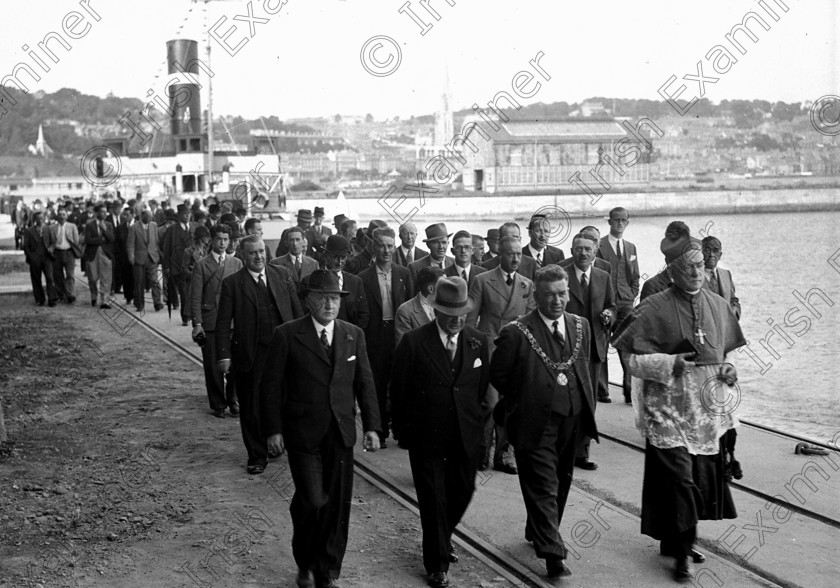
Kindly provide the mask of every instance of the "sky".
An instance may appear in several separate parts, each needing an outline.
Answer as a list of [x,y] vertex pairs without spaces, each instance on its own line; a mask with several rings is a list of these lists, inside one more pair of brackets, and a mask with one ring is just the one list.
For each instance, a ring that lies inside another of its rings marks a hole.
[[[371,113],[376,119],[432,113],[438,109],[447,86],[453,110],[486,103],[500,90],[511,92],[514,78],[523,70],[535,78],[520,77],[524,103],[577,102],[592,96],[662,99],[657,91],[674,75],[677,79],[666,91],[672,94],[685,84],[683,99],[700,95],[698,60],[702,68],[703,96],[716,103],[723,99],[759,99],[801,102],[840,92],[837,9],[833,0],[710,0],[701,3],[669,0],[580,2],[520,0],[429,0],[434,16],[415,0],[400,14],[406,0],[215,0],[196,3],[188,0],[76,0],[3,0],[3,17],[0,21],[0,77],[11,73],[17,63],[35,64],[22,45],[44,58],[37,46],[49,32],[60,32],[72,47],[68,52],[53,41],[50,45],[59,60],[46,72],[34,65],[42,80],[36,82],[21,74],[30,91],[71,87],[88,94],[144,98],[149,90],[164,96],[166,41],[177,37],[200,39],[203,60],[208,28],[216,31],[210,42],[214,114],[291,118]],[[724,37],[750,11],[756,11],[769,25],[767,32],[755,23],[756,44],[739,35],[745,54],[737,53]],[[717,44],[725,45],[738,60],[725,73],[717,74],[705,54]],[[541,53],[542,77],[529,62]],[[426,24],[426,35],[410,17],[409,11]],[[63,21],[78,39],[61,33]],[[379,48],[361,58],[365,45]],[[226,49],[221,40],[232,26]],[[764,6],[776,13],[778,21],[772,20]],[[249,3],[255,22],[247,21]]]

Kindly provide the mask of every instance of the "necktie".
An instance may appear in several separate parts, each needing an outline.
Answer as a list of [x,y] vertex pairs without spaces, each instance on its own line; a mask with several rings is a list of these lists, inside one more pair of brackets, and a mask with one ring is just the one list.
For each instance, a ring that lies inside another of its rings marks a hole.
[[406,260],[407,264],[411,264],[414,261],[413,258],[412,250],[409,250],[407,255],[406,256]]
[[298,275],[299,277],[301,270],[301,264],[300,257],[296,255],[295,260],[295,268]]
[[219,265],[220,267],[224,265],[224,257],[225,256],[221,255],[219,257]]
[[587,291],[588,285],[587,275],[585,273],[581,274],[581,278],[580,283],[581,283],[581,287],[585,295]]
[[715,270],[712,270],[710,274],[710,283],[712,292],[719,294],[720,292],[719,288],[719,284]]
[[266,288],[265,281],[264,283],[262,274],[258,274],[258,280],[257,285],[258,289],[263,290]]
[[507,286],[511,286],[513,282],[513,278],[512,274],[507,274],[506,283]]
[[616,243],[616,253],[619,259],[620,258],[622,257],[621,242],[619,239]]
[[331,346],[328,339],[327,334],[326,328],[321,330],[320,341],[328,358],[331,360],[332,357],[331,352]]
[[552,334],[553,338],[558,342],[561,348],[564,346],[565,341],[563,336],[559,330],[559,321],[555,320],[552,324],[553,329]]
[[454,363],[456,353],[457,349],[457,335],[448,335],[447,338],[446,348],[449,355],[450,361],[452,363]]
[[537,252],[536,257],[537,266],[541,268],[542,266],[542,252],[540,251],[541,252]]
[[461,277],[466,281],[468,281],[467,273],[465,269],[464,268],[461,272]]

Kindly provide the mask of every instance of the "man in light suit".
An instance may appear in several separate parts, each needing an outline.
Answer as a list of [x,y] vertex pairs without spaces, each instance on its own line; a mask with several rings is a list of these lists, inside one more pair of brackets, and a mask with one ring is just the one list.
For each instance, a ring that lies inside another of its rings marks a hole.
[[152,219],[152,213],[148,210],[143,210],[140,215],[140,221],[133,224],[128,232],[127,245],[128,258],[133,267],[133,272],[135,289],[134,296],[135,307],[139,313],[144,310],[145,300],[145,288],[147,280],[151,287],[155,312],[161,310],[163,306],[161,299],[161,287],[158,272],[159,274],[160,253],[158,240],[157,225]]
[[472,235],[467,231],[457,231],[452,242],[453,243],[452,252],[455,263],[445,269],[445,275],[449,277],[458,276],[467,281],[468,287],[471,286],[477,276],[487,270],[480,266],[472,263]]
[[[531,281],[537,268],[536,262],[533,258],[521,255],[516,271]],[[499,228],[500,239],[507,236],[515,238],[521,244],[521,232],[518,224],[513,222],[506,222]],[[501,259],[499,255],[482,264],[486,269],[491,270],[499,267]]]
[[85,226],[85,252],[84,257],[86,261],[89,287],[92,307],[98,304],[101,309],[111,309],[107,303],[112,291],[112,285],[115,235],[113,225],[106,220],[107,209],[104,204],[97,204],[94,208],[95,218],[87,222]]
[[[494,269],[481,274],[476,278],[470,290],[470,298],[474,306],[467,319],[467,324],[487,334],[491,342],[491,354],[493,350],[493,341],[504,325],[534,308],[533,282],[516,271],[522,258],[521,245],[516,237],[508,235],[500,240],[499,256],[500,264]],[[485,451],[490,448],[494,431],[496,437],[495,450],[493,454],[492,467],[497,470],[516,475],[517,469],[505,432],[503,423],[495,423],[491,413],[485,429]],[[491,388],[489,396],[489,407],[492,411],[499,399],[495,389]],[[488,464],[482,463],[483,469]]]
[[359,274],[365,286],[365,293],[369,303],[370,317],[365,334],[379,405],[379,412],[381,421],[380,434],[380,443],[383,448],[387,448],[387,438],[389,434],[388,389],[395,347],[395,317],[397,309],[411,296],[413,282],[407,269],[391,263],[395,246],[395,235],[392,228],[376,228],[372,237],[374,245],[375,259],[374,264]]
[[68,215],[66,209],[59,208],[57,212],[57,223],[50,225],[46,235],[46,244],[47,250],[53,259],[54,282],[58,298],[71,304],[75,302],[75,267],[76,259],[82,256],[82,252],[79,242],[78,230],[75,224],[67,222]]
[[420,327],[434,320],[434,310],[431,305],[434,298],[437,281],[444,276],[444,271],[436,265],[421,269],[418,273],[417,282],[414,286],[417,293],[414,297],[402,304],[397,310],[395,321],[395,342],[397,346],[402,337],[409,331]]
[[564,312],[569,297],[568,276],[562,268],[552,265],[537,271],[534,297],[538,308],[502,329],[491,359],[490,380],[504,400],[504,415],[511,443],[515,449],[520,485],[527,512],[525,535],[533,544],[537,557],[545,559],[548,576],[553,579],[572,574],[563,562],[567,552],[559,531],[573,474],[576,438],[581,434],[598,439],[594,418],[594,396],[589,370],[590,331],[587,319]]
[[[47,301],[50,307],[56,306],[57,296],[54,281],[52,262],[46,246],[46,236],[49,231],[48,227],[44,224],[44,216],[42,211],[36,211],[31,214],[32,225],[22,233],[22,247],[24,251],[26,262],[29,266],[33,293],[37,306],[43,306]],[[41,279],[43,273],[46,283],[46,298]]]
[[471,306],[466,281],[459,277],[443,278],[437,285],[433,302],[436,320],[406,334],[397,347],[390,387],[394,426],[402,447],[408,448],[412,475],[418,499],[423,533],[423,559],[430,587],[441,588],[450,586],[447,575],[450,563],[458,560],[451,542],[452,533],[468,507],[475,489],[475,476],[481,453],[489,376],[489,343],[487,335],[464,324]]
[[705,273],[704,287],[724,298],[729,304],[738,320],[740,320],[741,312],[741,305],[735,292],[735,288],[730,270],[719,267],[718,263],[723,253],[720,240],[712,236],[707,236],[702,241],[702,252],[704,257]]
[[297,586],[304,587],[334,588],[340,573],[348,538],[350,509],[353,489],[353,447],[356,441],[355,408],[357,401],[361,412],[365,450],[374,451],[380,447],[377,432],[380,427],[378,405],[363,332],[357,327],[336,318],[344,291],[338,289],[337,277],[331,271],[317,270],[307,283],[305,304],[311,314],[276,328],[269,347],[260,392],[262,408],[262,429],[268,437],[269,451],[279,453],[288,448],[288,460],[295,488],[290,508],[293,525],[292,550],[298,567]]
[[447,234],[447,230],[444,223],[437,223],[429,226],[425,229],[426,237],[424,241],[430,253],[429,255],[416,260],[407,266],[411,275],[412,283],[416,280],[417,272],[424,267],[434,265],[445,269],[454,264],[454,259],[446,254],[450,234]]
[[287,253],[273,259],[269,264],[272,265],[285,267],[290,273],[298,289],[300,288],[301,280],[313,272],[318,269],[318,262],[314,259],[304,254],[307,243],[304,231],[301,227],[296,226],[287,230],[285,238]]
[[529,220],[528,231],[530,240],[528,245],[523,248],[523,256],[529,257],[535,260],[537,269],[544,266],[557,263],[564,259],[564,253],[558,248],[548,244],[548,240],[552,232],[551,220],[545,214],[536,214]]
[[230,228],[221,222],[210,228],[211,242],[211,252],[196,263],[190,281],[190,313],[193,323],[192,339],[201,346],[206,388],[211,409],[215,417],[224,418],[226,406],[230,408],[231,414],[239,414],[234,378],[226,378],[217,370],[216,351],[216,324],[222,283],[225,278],[238,272],[244,265],[236,257],[225,254],[229,243]]
[[[369,321],[369,307],[364,285],[360,277],[343,271],[353,246],[344,236],[332,235],[327,238],[325,246],[321,251],[320,260],[323,269],[331,271],[337,276],[340,288],[349,293],[343,299],[339,309],[338,318],[351,323],[363,329],[367,328]],[[301,281],[301,287],[305,290],[306,283],[312,274]]]
[[[609,219],[610,232],[606,238],[602,238],[596,256],[606,260],[611,264],[612,268],[611,276],[613,289],[613,297],[618,314],[616,322],[616,327],[633,309],[636,298],[639,294],[640,276],[635,244],[625,240],[623,236],[630,221],[628,211],[620,206],[610,210]],[[623,371],[623,392],[626,404],[631,401],[631,378],[627,353],[619,351],[619,357]],[[598,402],[611,402],[609,396],[598,396]]]
[[289,272],[282,266],[266,266],[266,251],[264,243],[257,235],[251,235],[243,240],[242,251],[245,258],[245,267],[222,281],[216,324],[215,341],[217,368],[223,375],[232,371],[239,403],[241,432],[248,456],[247,469],[248,474],[262,474],[267,464],[266,436],[260,432],[258,392],[268,346],[275,327],[304,316],[296,286]]
[[[595,267],[592,263],[598,243],[594,236],[580,234],[574,236],[572,250],[574,264],[568,271],[568,288],[570,295],[565,308],[566,312],[586,318],[589,324],[591,346],[589,355],[590,379],[597,395],[597,387],[602,371],[602,366],[608,359],[608,348],[611,329],[617,314],[612,297],[612,288],[609,274]],[[581,436],[578,443],[575,462],[575,466],[587,470],[597,470],[597,464],[589,459],[590,438]],[[592,406],[596,404],[593,397]]]
[[429,253],[420,249],[415,246],[417,234],[417,229],[415,224],[411,222],[403,223],[399,228],[399,238],[402,244],[395,250],[393,263],[407,268],[413,262],[428,256]]

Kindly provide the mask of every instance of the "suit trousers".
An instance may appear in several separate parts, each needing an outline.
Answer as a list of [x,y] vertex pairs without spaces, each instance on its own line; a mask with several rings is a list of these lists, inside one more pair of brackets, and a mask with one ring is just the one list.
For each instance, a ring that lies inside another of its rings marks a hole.
[[174,308],[180,307],[180,311],[182,322],[189,321],[189,305],[187,285],[187,278],[186,274],[170,274],[168,282],[168,299]]
[[367,341],[369,360],[372,372],[378,400],[381,423],[381,439],[385,440],[389,435],[390,416],[388,390],[395,349],[395,326],[394,321],[383,321],[380,341]]
[[75,265],[76,259],[71,249],[63,250],[55,249],[53,265],[54,283],[57,292],[58,298],[66,300],[75,299]]
[[[623,394],[626,401],[629,401],[631,397],[631,376],[629,364],[629,354],[622,351],[618,351],[619,357],[623,372],[623,378],[622,382]],[[616,325],[620,324],[633,310],[633,305],[617,306],[617,316]]]
[[126,304],[130,304],[134,299],[135,294],[133,268],[132,264],[125,258],[116,260],[115,265],[119,266],[119,272],[122,289]]
[[145,289],[148,282],[151,287],[153,302],[154,306],[158,307],[162,304],[161,299],[160,270],[160,266],[156,264],[150,263],[146,265],[142,265],[135,263],[133,267],[134,287],[134,302],[135,306],[139,311],[145,308]]
[[423,535],[422,544],[424,565],[427,573],[447,572],[449,568],[449,553],[452,546],[450,537],[466,511],[475,490],[475,479],[478,459],[470,459],[466,456],[462,447],[457,447],[441,455],[429,455],[421,450],[409,450],[410,465],[419,505]]
[[290,509],[293,526],[292,548],[295,560],[299,568],[313,571],[317,581],[339,577],[349,535],[349,522],[353,485],[353,448],[344,446],[340,431],[334,419],[319,446],[313,449],[301,449],[289,444],[290,439],[286,440],[289,464],[295,487]]
[[30,275],[34,296],[36,303],[42,304],[47,301],[41,279],[42,273],[46,282],[46,295],[50,303],[54,303],[58,297],[54,283],[53,264],[49,258],[46,257],[40,260],[31,259],[29,265]]
[[102,304],[106,303],[111,294],[112,288],[112,260],[103,252],[101,247],[99,247],[93,260],[89,261],[87,267],[87,274],[91,299],[93,301]]
[[[260,426],[259,403],[259,387],[268,347],[260,345],[257,349],[257,354],[250,371],[235,371],[233,375],[236,385],[236,394],[239,402],[241,431],[248,458],[247,465],[267,465],[267,438],[261,433]],[[232,368],[236,369],[235,363]]]
[[566,416],[552,412],[537,448],[525,450],[516,449],[515,453],[519,474],[520,485],[527,512],[526,537],[532,541],[538,558],[555,557],[565,559],[567,552],[559,531],[572,479],[580,415]]
[[[576,453],[575,457],[581,459],[589,459],[589,451],[591,438],[583,434],[577,441]],[[593,361],[591,359],[589,363],[590,375],[590,380],[594,383],[603,371],[602,367],[606,362]],[[595,398],[593,398],[593,417],[594,415],[594,409],[597,408],[597,402]]]
[[215,333],[211,331],[205,331],[206,339],[206,344],[201,347],[206,388],[211,410],[223,410],[228,406],[234,406],[238,404],[236,388],[234,378],[230,376],[226,379],[220,374],[216,368]]

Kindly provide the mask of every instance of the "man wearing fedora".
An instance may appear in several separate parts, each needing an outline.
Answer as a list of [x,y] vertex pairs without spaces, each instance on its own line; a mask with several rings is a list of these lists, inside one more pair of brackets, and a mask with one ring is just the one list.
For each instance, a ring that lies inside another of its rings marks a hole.
[[266,265],[265,243],[254,235],[244,238],[242,249],[246,266],[222,281],[216,324],[215,345],[217,368],[222,374],[233,372],[239,404],[241,430],[248,457],[247,470],[248,474],[261,474],[267,465],[266,436],[260,432],[257,394],[269,343],[275,327],[303,316],[303,312],[295,283],[285,267]]
[[305,304],[311,314],[275,328],[267,353],[266,368],[261,382],[262,429],[268,437],[268,448],[276,454],[288,449],[288,461],[295,488],[290,508],[293,525],[292,550],[298,568],[297,585],[301,587],[334,587],[339,576],[347,544],[353,485],[353,448],[356,441],[355,405],[359,405],[364,433],[364,450],[374,451],[379,448],[380,415],[363,332],[360,328],[336,318],[344,291],[339,288],[337,276],[331,271],[317,269],[306,283]]
[[487,252],[482,257],[482,262],[486,262],[498,256],[498,247],[500,238],[498,229],[488,229],[485,240],[487,247]]
[[489,343],[487,335],[464,324],[471,307],[466,280],[456,276],[443,278],[437,284],[433,303],[436,320],[404,335],[396,350],[390,388],[394,427],[402,446],[407,448],[420,511],[423,534],[423,559],[430,585],[437,588],[449,586],[448,573],[450,563],[458,560],[451,542],[452,533],[464,514],[475,490],[475,477],[481,453],[489,376]]
[[429,250],[429,255],[413,262],[408,265],[412,280],[415,281],[417,276],[417,272],[424,267],[434,265],[445,269],[454,264],[454,259],[446,254],[446,252],[451,234],[448,234],[444,223],[438,223],[428,226],[425,230],[426,236],[424,242]]
[[323,221],[325,214],[323,207],[315,207],[313,215],[313,224],[306,230],[307,246],[307,255],[316,259],[320,256],[320,251],[326,240],[332,233],[331,229],[324,225]]
[[[320,262],[322,268],[332,272],[337,276],[340,290],[348,292],[347,296],[343,299],[338,312],[338,318],[351,323],[363,329],[367,328],[369,321],[369,311],[368,302],[362,280],[357,276],[344,271],[344,267],[349,257],[351,250],[351,244],[347,239],[339,235],[331,235],[327,239],[324,247],[321,251]],[[311,274],[302,280],[301,289],[306,290],[306,284],[313,274]]]
[[406,267],[415,261],[428,256],[428,252],[419,249],[415,246],[417,234],[417,229],[415,224],[411,222],[403,223],[399,228],[399,237],[401,244],[395,251],[393,263]]
[[[312,210],[306,209],[299,209],[296,215],[297,221],[297,225],[302,231],[306,241],[306,234],[312,224],[313,218]],[[293,227],[285,229],[282,233],[275,253],[275,257],[280,257],[284,255],[288,252],[287,234]],[[307,249],[305,247],[304,252],[305,253]]]
[[375,252],[373,236],[376,229],[389,227],[386,222],[378,219],[373,219],[369,224],[367,229],[360,228],[357,233],[356,238],[357,246],[361,246],[361,251],[349,260],[346,265],[346,271],[358,275],[364,270],[374,265]]
[[374,264],[358,274],[364,284],[370,312],[369,324],[365,331],[378,400],[381,420],[381,446],[386,449],[389,432],[388,389],[395,347],[395,317],[397,310],[411,295],[413,282],[407,269],[391,263],[395,247],[395,235],[393,229],[386,227],[376,229],[372,235],[376,256]]
[[173,308],[180,308],[181,317],[183,326],[187,326],[189,322],[189,304],[187,300],[186,281],[186,271],[184,267],[184,251],[192,245],[191,233],[189,223],[190,212],[188,207],[184,204],[179,204],[176,212],[177,222],[165,231],[162,241],[162,260],[164,275],[167,279],[169,300],[173,302]]
[[299,227],[292,227],[286,231],[285,237],[287,253],[272,259],[269,265],[283,267],[289,271],[297,287],[299,287],[301,280],[310,274],[318,268],[318,262],[304,253],[306,246],[306,238],[303,229]]

